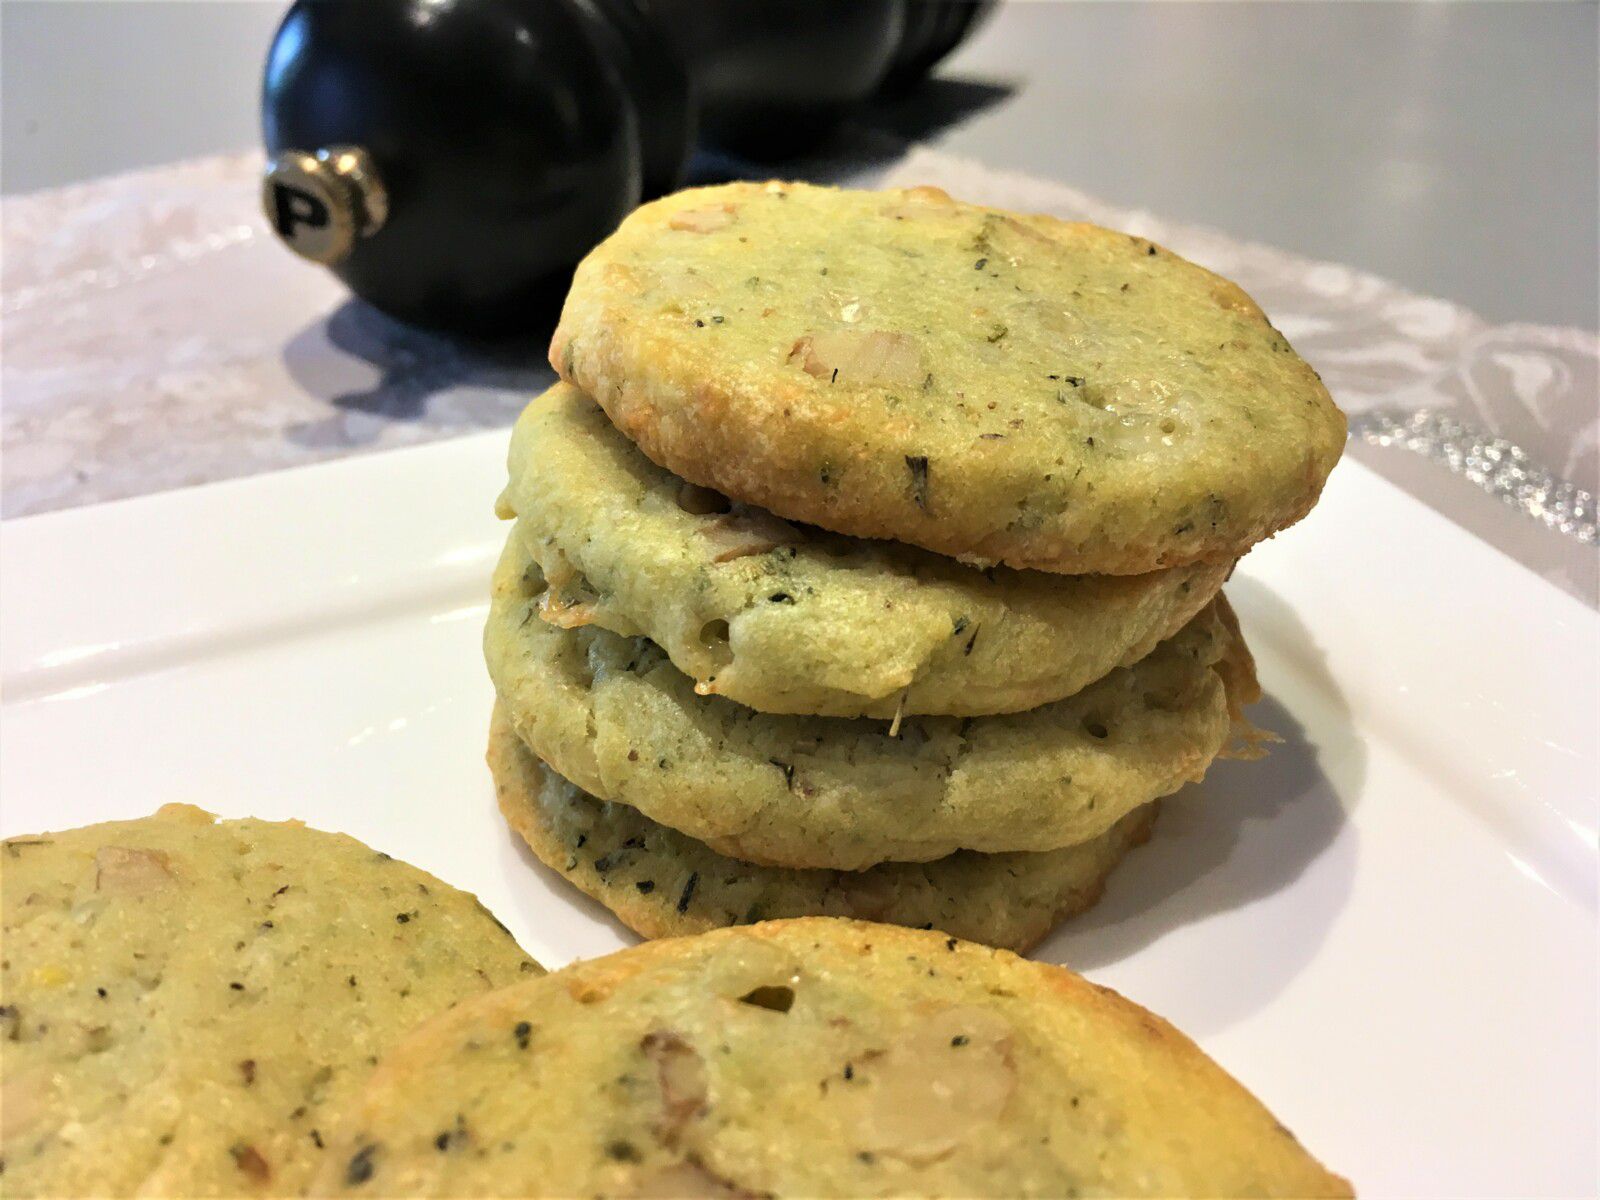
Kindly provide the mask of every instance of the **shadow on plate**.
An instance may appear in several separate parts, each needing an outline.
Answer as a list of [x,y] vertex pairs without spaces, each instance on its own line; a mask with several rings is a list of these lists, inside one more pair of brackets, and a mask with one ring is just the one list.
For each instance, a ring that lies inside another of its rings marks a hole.
[[[1246,633],[1272,665],[1264,686],[1296,694],[1293,712],[1273,693],[1248,711],[1251,721],[1283,738],[1261,762],[1219,761],[1203,782],[1166,799],[1149,844],[1133,853],[1112,878],[1100,905],[1057,930],[1033,955],[1092,975],[1160,944],[1162,983],[1175,979],[1183,997],[1184,1029],[1195,1036],[1213,1033],[1257,1011],[1281,992],[1313,957],[1349,897],[1355,870],[1358,837],[1346,821],[1365,774],[1366,754],[1348,709],[1310,635],[1286,603],[1255,581],[1238,578],[1228,589]],[[1249,919],[1212,925],[1212,918],[1249,908]],[[1286,659],[1293,686],[1274,687]],[[1140,1000],[1160,1008],[1141,983]]]
[[422,424],[457,433],[510,426],[527,401],[555,381],[546,359],[548,329],[498,341],[481,341],[432,333],[394,320],[359,299],[351,299],[297,333],[283,349],[285,368],[307,394],[327,402],[328,415],[289,427],[283,435],[296,444],[312,448],[365,446],[378,442],[391,425]]

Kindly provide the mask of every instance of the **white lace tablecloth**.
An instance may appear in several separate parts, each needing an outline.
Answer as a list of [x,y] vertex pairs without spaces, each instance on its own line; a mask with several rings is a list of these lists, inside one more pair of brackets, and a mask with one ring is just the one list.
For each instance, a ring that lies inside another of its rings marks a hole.
[[[0,208],[0,514],[14,517],[509,425],[528,398],[551,379],[539,337],[515,347],[469,345],[406,328],[351,300],[333,277],[294,258],[275,242],[256,209],[259,156],[246,154],[180,164],[2,201]],[[1111,205],[1060,184],[1002,171],[929,149],[873,146],[869,154],[808,165],[794,174],[847,182],[938,185],[967,199],[1091,220],[1158,241],[1245,286],[1321,375],[1352,420],[1352,451],[1432,506],[1592,605],[1600,576],[1593,497],[1600,468],[1600,340],[1593,332],[1526,325],[1490,325],[1450,302],[1413,295],[1379,278]]]

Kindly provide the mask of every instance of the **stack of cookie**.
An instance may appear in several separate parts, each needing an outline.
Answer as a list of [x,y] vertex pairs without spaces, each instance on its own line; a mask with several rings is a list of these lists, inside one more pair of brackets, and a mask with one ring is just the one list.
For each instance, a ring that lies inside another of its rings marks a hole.
[[543,861],[648,937],[803,913],[862,916],[1022,949],[1093,900],[1118,859],[1148,833],[1156,802],[1238,744],[1241,706],[1257,696],[1250,658],[1219,589],[1240,554],[1309,510],[1342,447],[1345,422],[1317,378],[1239,288],[1146,241],[1094,227],[968,206],[930,189],[872,194],[788,184],[738,184],[679,193],[638,210],[580,266],[551,350],[563,382],[530,405],[515,429],[501,514],[516,521],[497,572],[485,650],[499,697],[489,752],[505,816]]

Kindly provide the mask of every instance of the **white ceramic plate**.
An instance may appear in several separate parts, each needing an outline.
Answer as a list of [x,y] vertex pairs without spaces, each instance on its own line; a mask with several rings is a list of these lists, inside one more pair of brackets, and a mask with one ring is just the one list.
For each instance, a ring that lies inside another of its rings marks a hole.
[[[1041,948],[1175,1021],[1240,1078],[1366,1196],[1592,1194],[1596,1188],[1597,1013],[1596,872],[1600,618],[1351,461],[1342,464],[1311,519],[1248,557],[1230,586],[1269,696],[1253,716],[1286,739],[1264,764],[1225,764],[1167,805],[1152,841],[1116,874],[1103,903]],[[8,835],[144,814],[168,800],[346,831],[477,893],[548,966],[599,954],[632,940],[614,921],[539,867],[500,823],[481,756],[491,695],[477,649],[489,572],[503,535],[490,510],[501,481],[504,435],[496,434],[9,523],[0,529],[0,829]]]

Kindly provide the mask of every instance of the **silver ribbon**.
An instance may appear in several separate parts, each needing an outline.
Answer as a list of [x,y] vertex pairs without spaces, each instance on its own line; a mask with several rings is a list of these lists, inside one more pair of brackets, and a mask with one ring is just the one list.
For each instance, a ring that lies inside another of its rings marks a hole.
[[1370,410],[1354,417],[1350,423],[1350,435],[1372,445],[1403,448],[1442,465],[1507,504],[1549,528],[1585,544],[1595,544],[1600,537],[1597,527],[1594,495],[1538,466],[1523,449],[1506,439],[1484,434],[1445,412],[1426,408],[1408,412]]

